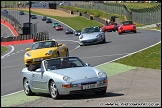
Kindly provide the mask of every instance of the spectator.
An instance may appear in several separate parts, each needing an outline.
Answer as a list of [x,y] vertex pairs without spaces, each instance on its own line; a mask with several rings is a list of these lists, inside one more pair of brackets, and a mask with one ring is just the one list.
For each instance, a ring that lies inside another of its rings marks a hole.
[[105,24],[105,26],[109,25],[108,21],[106,21]]

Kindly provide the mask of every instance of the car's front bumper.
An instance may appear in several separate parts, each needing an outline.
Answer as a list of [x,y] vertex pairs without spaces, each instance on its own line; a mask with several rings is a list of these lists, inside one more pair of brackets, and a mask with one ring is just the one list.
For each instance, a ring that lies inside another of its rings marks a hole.
[[87,45],[100,43],[102,42],[102,39],[99,39],[98,38],[94,39],[84,40],[80,40],[79,43],[81,45]]
[[[104,83],[104,80],[109,80],[106,78],[93,78],[91,79],[87,79],[87,80],[85,79],[83,80],[70,83],[71,87],[70,85],[70,88],[63,88],[61,83],[57,83],[56,86],[57,84],[58,90],[60,95],[66,95],[76,93],[84,93],[88,91],[91,93],[92,92],[98,91],[101,90],[105,90],[103,89],[107,88],[108,84],[108,82]],[[85,85],[91,85],[89,84],[94,84],[97,86],[93,88],[83,89],[84,84]]]
[[[37,61],[34,61],[34,59],[39,59],[37,58],[25,58],[25,62],[24,60],[25,64],[25,65],[34,64],[40,64],[42,60],[38,61],[40,60]],[[52,58],[56,58],[56,55],[51,55],[49,56],[43,57],[39,57],[42,58],[43,60]]]

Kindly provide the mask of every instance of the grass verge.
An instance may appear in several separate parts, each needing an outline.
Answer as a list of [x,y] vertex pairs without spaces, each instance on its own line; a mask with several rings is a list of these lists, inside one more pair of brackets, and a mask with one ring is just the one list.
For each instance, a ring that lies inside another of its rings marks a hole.
[[158,44],[153,47],[149,48],[145,50],[132,55],[125,58],[120,59],[114,62],[119,63],[131,66],[142,67],[146,68],[159,69],[161,70],[161,44],[162,43]]
[[1,54],[2,54],[8,49],[6,47],[2,46],[1,47]]

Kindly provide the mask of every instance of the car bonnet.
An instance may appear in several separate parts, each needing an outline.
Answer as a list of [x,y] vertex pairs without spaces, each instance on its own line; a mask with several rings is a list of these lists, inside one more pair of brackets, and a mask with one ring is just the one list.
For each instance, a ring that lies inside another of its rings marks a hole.
[[67,68],[55,70],[55,73],[65,76],[68,76],[74,80],[76,80],[88,78],[92,78],[97,77],[97,75],[94,69],[92,68],[94,67],[75,67],[73,68]]
[[86,33],[82,34],[83,36],[82,40],[83,38],[83,40],[90,39],[95,39],[98,34],[100,34],[100,32],[96,32],[92,33]]
[[44,57],[46,56],[46,52],[47,53],[51,50],[56,50],[56,47],[51,47],[53,48],[45,48],[39,49],[28,51],[28,52],[31,56],[31,58],[35,58]]

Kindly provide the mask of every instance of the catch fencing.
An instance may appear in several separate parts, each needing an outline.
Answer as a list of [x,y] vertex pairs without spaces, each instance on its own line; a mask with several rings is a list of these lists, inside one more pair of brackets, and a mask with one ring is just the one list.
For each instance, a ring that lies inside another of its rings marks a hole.
[[141,24],[150,24],[161,23],[161,4],[160,4],[156,6],[151,8],[137,9],[132,9],[128,10],[128,9],[124,4],[116,3],[97,3],[93,1],[89,2],[85,1],[71,1],[71,5],[79,8],[91,9],[104,11],[104,12],[108,14],[108,13],[121,15],[126,17],[126,20],[132,20],[134,22]]
[[157,5],[157,6],[149,8],[139,9],[131,9],[132,13],[132,21],[135,22],[136,22],[144,24],[152,24],[161,23],[161,5]]

